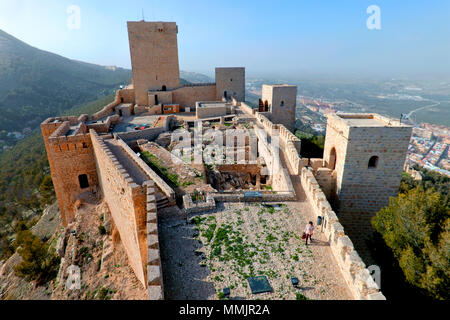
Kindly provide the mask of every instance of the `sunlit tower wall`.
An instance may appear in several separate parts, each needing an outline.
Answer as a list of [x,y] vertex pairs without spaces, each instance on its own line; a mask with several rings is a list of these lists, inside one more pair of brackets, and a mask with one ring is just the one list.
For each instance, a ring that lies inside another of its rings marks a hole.
[[389,198],[397,196],[412,130],[411,126],[402,124],[397,120],[384,117],[377,114],[338,114],[328,114],[326,136],[324,150],[324,163],[328,168],[335,170],[336,184],[334,199],[339,218],[352,240],[362,240],[372,231],[370,220],[381,208],[389,204]]
[[282,124],[289,130],[292,132],[295,128],[296,96],[297,98],[297,86],[284,84],[278,85],[269,85],[263,84],[262,89],[262,102],[268,107],[268,111],[270,115],[270,120],[275,124]]
[[175,22],[150,22],[141,21],[137,22],[127,22],[133,79],[133,83],[135,91],[135,100],[137,105],[148,105],[148,90],[159,90],[166,91],[180,86],[180,80],[177,39],[178,27]]

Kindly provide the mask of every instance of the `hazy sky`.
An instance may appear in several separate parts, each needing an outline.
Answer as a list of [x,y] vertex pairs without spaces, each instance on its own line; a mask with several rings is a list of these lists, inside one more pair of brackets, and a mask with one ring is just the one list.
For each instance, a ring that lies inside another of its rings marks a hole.
[[[307,73],[340,73],[345,72],[360,73],[387,72],[393,75],[407,73],[450,74],[450,1],[386,0],[356,1],[297,0],[283,1],[253,0],[227,1],[205,0],[106,0],[0,0],[0,28],[33,46],[74,59],[105,65],[115,65],[130,68],[130,61],[126,21],[142,20],[142,10],[147,21],[176,21],[179,27],[178,37],[180,69],[212,74],[215,66],[246,66],[248,75],[279,73],[289,76]],[[365,24],[370,15],[366,11],[370,5],[377,5],[380,9],[381,30],[369,30]],[[80,7],[80,29],[69,29],[67,22],[70,16],[66,11],[71,4]]]

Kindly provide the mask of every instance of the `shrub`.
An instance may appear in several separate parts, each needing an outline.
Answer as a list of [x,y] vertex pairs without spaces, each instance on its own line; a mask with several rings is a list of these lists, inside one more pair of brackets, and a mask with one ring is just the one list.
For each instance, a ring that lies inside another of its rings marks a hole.
[[60,259],[53,251],[49,250],[48,245],[40,239],[32,234],[29,230],[20,231],[16,240],[18,240],[17,244],[20,244],[21,248],[19,248],[18,252],[21,256],[22,260],[14,269],[16,275],[23,278],[27,281],[36,281],[37,286],[43,284],[54,278],[57,275]]

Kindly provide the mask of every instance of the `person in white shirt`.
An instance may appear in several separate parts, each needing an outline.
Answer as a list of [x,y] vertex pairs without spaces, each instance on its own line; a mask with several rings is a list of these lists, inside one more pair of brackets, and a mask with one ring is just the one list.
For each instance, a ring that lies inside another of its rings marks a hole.
[[314,231],[314,226],[312,221],[308,221],[310,222],[305,226],[304,234],[305,232],[306,236],[305,241],[306,241],[306,245],[308,245],[308,237],[312,243],[312,240],[311,236],[313,235]]

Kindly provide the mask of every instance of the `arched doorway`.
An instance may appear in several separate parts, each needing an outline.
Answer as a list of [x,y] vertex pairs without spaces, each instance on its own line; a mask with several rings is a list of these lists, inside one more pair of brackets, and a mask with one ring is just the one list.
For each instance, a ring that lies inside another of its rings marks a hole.
[[337,160],[336,153],[336,149],[333,147],[330,152],[329,160],[328,164],[328,168],[332,170],[335,170],[336,164],[336,158]]
[[263,99],[259,99],[259,107],[258,111],[260,112],[264,112],[264,104],[262,100]]
[[162,91],[167,91],[167,89],[166,85],[163,85],[162,87]]
[[225,91],[224,90],[223,97],[227,99],[227,91]]
[[268,102],[269,101],[265,100],[264,105],[264,106],[266,112],[269,111]]

